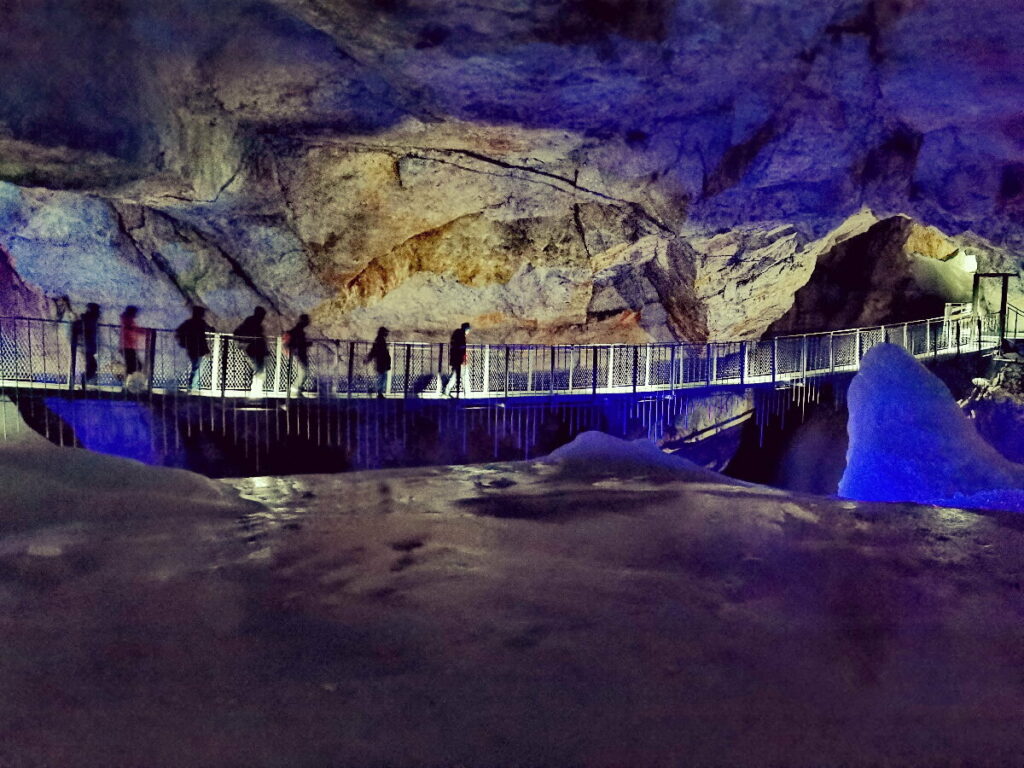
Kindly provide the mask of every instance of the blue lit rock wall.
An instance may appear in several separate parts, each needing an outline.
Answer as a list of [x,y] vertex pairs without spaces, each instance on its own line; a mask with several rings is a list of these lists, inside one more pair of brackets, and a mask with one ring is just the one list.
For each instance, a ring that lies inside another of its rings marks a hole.
[[19,276],[37,298],[68,293],[75,302],[144,303],[153,322],[172,323],[190,301],[206,304],[219,325],[232,324],[259,301],[287,321],[308,310],[323,333],[365,336],[384,323],[405,335],[438,338],[464,318],[491,339],[624,340],[757,336],[787,312],[822,254],[897,213],[937,227],[980,254],[984,268],[1018,268],[1024,208],[1022,7],[1007,1],[851,0],[744,3],[724,0],[534,0],[497,4],[417,0],[118,0],[72,0],[58,4],[13,3],[0,42],[0,200],[0,240]]

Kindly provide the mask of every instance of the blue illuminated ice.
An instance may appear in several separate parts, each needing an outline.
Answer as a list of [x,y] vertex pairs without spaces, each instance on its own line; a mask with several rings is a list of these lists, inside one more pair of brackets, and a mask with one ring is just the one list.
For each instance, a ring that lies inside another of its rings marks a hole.
[[849,390],[849,444],[846,469],[839,485],[839,496],[866,501],[909,501],[950,506],[1024,510],[1024,466],[1008,461],[980,437],[972,423],[960,409],[947,387],[907,352],[896,345],[881,344],[869,350]]

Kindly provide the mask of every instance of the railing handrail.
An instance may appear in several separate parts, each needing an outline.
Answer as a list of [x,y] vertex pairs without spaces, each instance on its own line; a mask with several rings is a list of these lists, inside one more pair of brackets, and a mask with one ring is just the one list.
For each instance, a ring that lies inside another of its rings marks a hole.
[[310,337],[309,355],[293,357],[282,336],[266,337],[268,354],[251,357],[248,342],[259,337],[209,331],[209,352],[201,358],[190,357],[167,328],[146,329],[146,349],[135,355],[118,355],[120,336],[116,323],[99,323],[95,349],[87,348],[68,329],[74,319],[0,317],[0,380],[28,387],[76,386],[78,382],[114,388],[129,384],[129,372],[142,370],[145,391],[166,392],[186,388],[192,393],[221,396],[249,391],[251,396],[291,397],[312,391],[330,396],[353,397],[376,391],[408,397],[450,395],[452,382],[464,396],[478,398],[530,395],[632,393],[766,383],[784,385],[856,371],[868,349],[881,342],[898,343],[916,357],[932,357],[981,350],[997,345],[1006,326],[998,314],[948,315],[904,322],[736,341],[575,344],[467,344],[468,361],[457,367],[449,366],[450,342],[389,341],[392,361],[382,383],[368,354],[371,342]]
[[[709,340],[704,342],[686,341],[657,341],[636,343],[612,342],[585,344],[524,344],[516,342],[474,343],[466,344],[470,348],[498,347],[516,349],[602,349],[610,347],[622,348],[643,347],[667,347],[682,346],[705,347],[709,345],[730,346],[741,344],[755,344],[869,331],[953,320],[962,320],[966,316],[976,316],[973,312],[953,319],[945,315],[916,320],[793,334],[786,334],[755,339]],[[8,315],[0,315],[0,321],[9,320],[54,323],[71,325],[75,320]],[[311,337],[307,339],[310,343],[349,344],[368,344],[373,342],[361,339],[336,339],[329,337]],[[450,343],[447,341],[389,341],[388,344],[416,347],[428,347]],[[238,335],[231,332],[212,330],[208,334],[237,339],[254,339],[260,337]],[[176,329],[139,326],[139,330],[163,333],[173,333]],[[113,323],[97,323],[98,327],[118,329],[121,324]],[[283,333],[263,336],[267,340],[283,338]],[[1007,308],[1024,316],[1024,312],[1011,304]],[[988,317],[999,313],[979,313],[976,317]],[[949,302],[946,307],[958,305]]]

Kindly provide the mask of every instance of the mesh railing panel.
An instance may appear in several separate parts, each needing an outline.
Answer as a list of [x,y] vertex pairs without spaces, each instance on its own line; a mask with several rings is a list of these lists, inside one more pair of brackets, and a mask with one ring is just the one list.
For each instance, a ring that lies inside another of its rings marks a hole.
[[[900,345],[916,356],[937,355],[992,346],[1001,332],[999,315],[967,316],[948,314],[943,318],[894,325],[734,343],[690,344],[525,346],[521,345],[471,345],[462,371],[464,395],[497,397],[520,394],[579,394],[791,380],[830,372],[856,370],[863,355],[880,342]],[[0,318],[0,381],[29,383],[34,386],[68,386],[72,373],[79,384],[87,366],[82,344],[72,353],[71,323],[39,319]],[[366,359],[371,343],[311,339],[303,392],[329,396],[365,396],[376,392],[377,376],[374,363]],[[448,344],[391,343],[392,368],[384,390],[391,395],[436,397],[451,389]],[[207,337],[212,352],[201,361],[197,390],[207,393],[249,393],[254,369],[245,349],[247,340],[212,332]],[[191,363],[171,330],[152,331],[141,363],[152,387],[158,390],[185,390],[190,384]],[[284,397],[299,381],[300,367],[277,338],[270,338],[261,393]],[[98,326],[95,385],[122,386],[125,371],[118,327],[108,324]],[[1024,324],[1016,309],[1008,315],[1006,333],[1013,337],[1012,323]]]

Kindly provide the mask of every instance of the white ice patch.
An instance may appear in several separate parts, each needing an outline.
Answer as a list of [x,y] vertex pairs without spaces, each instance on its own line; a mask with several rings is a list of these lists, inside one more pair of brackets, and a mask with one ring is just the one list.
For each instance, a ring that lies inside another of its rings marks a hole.
[[83,449],[57,447],[36,433],[23,422],[16,407],[7,398],[0,398],[0,422],[6,425],[6,439],[0,439],[0,530],[7,532],[29,529],[75,520],[120,519],[173,515],[190,510],[238,510],[248,504],[238,500],[226,485],[185,470],[148,466],[133,460],[99,454]]
[[881,343],[868,352],[849,390],[849,444],[847,466],[839,486],[840,496],[866,501],[904,501],[962,507],[1024,509],[1024,466],[1008,461],[978,435],[973,424],[964,416],[947,387],[901,347]]
[[588,431],[582,433],[569,443],[556,449],[541,461],[554,465],[571,474],[586,477],[597,475],[631,476],[656,474],[673,476],[683,480],[738,484],[737,481],[706,469],[684,458],[663,451],[651,441],[644,439],[629,441],[597,431]]

